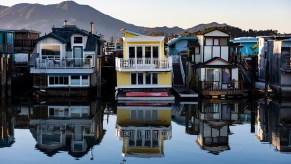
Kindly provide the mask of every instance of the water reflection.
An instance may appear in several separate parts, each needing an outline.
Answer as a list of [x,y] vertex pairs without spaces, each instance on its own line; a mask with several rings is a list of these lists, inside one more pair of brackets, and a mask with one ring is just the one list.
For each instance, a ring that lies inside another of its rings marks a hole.
[[7,147],[9,147],[14,143],[15,139],[14,135],[15,121],[15,113],[12,108],[9,102],[3,101],[2,103],[1,101],[0,119],[0,137],[1,135],[0,142],[0,148]]
[[[38,104],[33,104],[30,117],[30,131],[37,142],[35,147],[49,156],[53,156],[60,151],[66,151],[72,156],[76,158],[80,158],[89,152],[93,146],[100,143],[104,135],[103,124],[103,112],[101,109],[100,102],[96,100],[97,101],[84,101],[84,99],[56,99],[48,99]],[[93,159],[93,156],[90,158]]]
[[126,157],[152,158],[164,157],[164,141],[171,139],[172,135],[171,117],[171,113],[172,105],[165,103],[161,102],[151,103],[129,102],[119,103],[117,107],[116,135],[119,140],[123,142],[122,151],[123,163]]
[[259,102],[259,106],[257,114],[258,128],[257,138],[262,142],[266,142],[272,144],[275,148],[277,151],[284,152],[291,152],[291,102],[287,100],[276,101],[266,100],[260,100]]
[[[196,142],[202,150],[208,151],[210,153],[217,155],[224,151],[230,150],[229,139],[229,135],[231,135],[230,126],[243,123],[250,122],[251,118],[252,118],[251,113],[252,113],[249,109],[251,105],[247,107],[245,102],[241,100],[228,100],[208,99],[200,101],[196,104],[186,104],[176,103],[173,108],[172,113],[173,121],[181,125],[185,125],[186,133],[190,135],[197,135]],[[255,126],[253,123],[251,127]]]

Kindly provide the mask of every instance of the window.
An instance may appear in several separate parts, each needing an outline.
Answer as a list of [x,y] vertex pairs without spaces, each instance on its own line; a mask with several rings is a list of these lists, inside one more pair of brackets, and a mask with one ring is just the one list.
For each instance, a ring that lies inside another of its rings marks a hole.
[[143,47],[137,47],[137,58],[142,58],[143,56]]
[[147,58],[151,58],[151,47],[145,47],[145,57]]
[[131,73],[131,83],[132,85],[136,85],[136,73]]
[[80,85],[80,76],[71,76],[71,85]]
[[158,119],[158,111],[156,110],[131,110],[131,121],[157,121]]
[[128,54],[130,59],[131,58],[158,58],[159,56],[159,47],[157,46],[137,46],[135,47],[129,47]]
[[153,49],[153,58],[158,58],[159,56],[159,47],[158,46],[154,46]]
[[158,84],[158,77],[157,73],[152,73],[152,84]]
[[206,46],[213,45],[213,39],[211,38],[206,38],[205,44]]
[[80,37],[74,37],[74,43],[77,44],[81,44],[82,43],[82,39],[84,38]]
[[82,76],[82,86],[89,86],[89,76],[85,75],[87,76]]
[[158,84],[158,74],[156,73],[131,73],[131,84],[134,85],[145,85],[143,84],[147,85]]
[[129,47],[129,58],[135,58],[135,47]]
[[52,59],[56,58],[60,58],[60,52],[61,50],[60,45],[43,45],[41,48],[41,52],[43,60],[44,59],[48,58]]
[[69,85],[69,77],[67,76],[49,76],[49,85]]
[[143,84],[143,73],[138,73],[138,84],[141,85]]
[[219,44],[219,39],[218,38],[214,38],[213,40],[213,44],[214,46],[218,46]]

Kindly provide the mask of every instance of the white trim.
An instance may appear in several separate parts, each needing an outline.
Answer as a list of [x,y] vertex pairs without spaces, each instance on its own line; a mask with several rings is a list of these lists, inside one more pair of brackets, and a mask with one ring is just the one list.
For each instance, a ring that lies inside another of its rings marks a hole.
[[154,59],[153,54],[153,47],[158,47],[159,51],[158,49],[158,59],[161,59],[161,51],[162,53],[161,48],[162,50],[160,43],[159,45],[157,44],[126,44],[126,58],[124,58],[128,60],[129,58],[129,49],[130,47],[134,47],[135,49],[134,59],[135,58],[137,58],[137,47],[142,47],[142,58],[146,58],[145,55],[145,47],[151,47],[151,59]]
[[164,37],[159,37],[143,36],[137,36],[135,37],[123,37],[123,40],[126,42],[162,42],[164,39]]
[[117,106],[117,109],[120,110],[159,110],[157,111],[162,110],[170,110],[173,108],[170,106],[141,106],[143,107],[139,106]]

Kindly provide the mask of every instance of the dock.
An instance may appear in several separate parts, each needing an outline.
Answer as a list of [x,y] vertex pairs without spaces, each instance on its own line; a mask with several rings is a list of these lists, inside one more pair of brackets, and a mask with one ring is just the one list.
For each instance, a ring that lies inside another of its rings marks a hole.
[[174,92],[177,96],[178,99],[180,99],[180,101],[197,101],[198,99],[198,93],[197,93],[190,89],[188,89],[183,86],[174,86],[173,88]]

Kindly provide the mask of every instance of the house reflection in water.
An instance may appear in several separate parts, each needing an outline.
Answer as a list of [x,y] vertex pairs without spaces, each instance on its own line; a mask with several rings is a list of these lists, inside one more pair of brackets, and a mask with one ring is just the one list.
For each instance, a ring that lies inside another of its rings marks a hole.
[[117,113],[116,134],[117,138],[123,142],[122,150],[122,154],[123,158],[128,157],[153,158],[164,157],[164,140],[168,140],[172,137],[171,114],[172,105],[165,103],[159,103],[159,102],[151,104],[150,103],[128,102],[117,105]]
[[15,116],[14,118],[15,113],[13,112],[12,108],[7,106],[5,102],[4,104],[2,101],[2,105],[0,109],[0,148],[5,147],[9,147],[14,143],[15,139],[14,135],[15,121]]
[[71,100],[47,100],[45,104],[33,105],[33,111],[31,115],[30,126],[31,126],[30,130],[37,142],[36,146],[39,150],[43,152],[49,156],[53,156],[55,154],[60,151],[68,151],[70,155],[78,159],[88,153],[93,146],[100,143],[103,137],[105,132],[103,129],[103,111],[101,110],[101,106],[98,101],[88,102],[84,102],[84,99]]
[[257,115],[258,127],[258,131],[257,138],[262,142],[267,142],[271,144],[275,147],[277,151],[284,152],[291,152],[291,104],[290,100],[271,101],[267,100],[268,101],[259,101],[258,116]]
[[240,117],[240,109],[241,105],[238,101],[222,100],[205,100],[199,104],[199,110],[198,114],[199,124],[199,133],[197,137],[196,143],[201,147],[201,149],[205,150],[212,154],[217,155],[223,151],[230,150],[229,141],[229,135],[231,134],[230,129],[230,125],[235,124],[241,124]]

